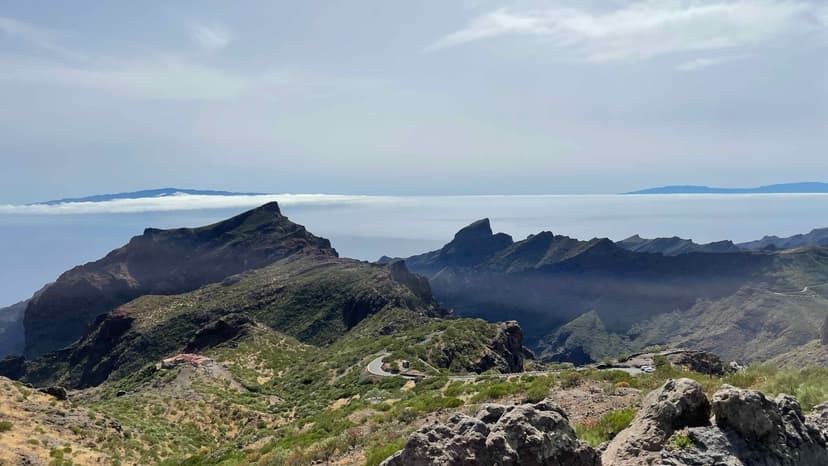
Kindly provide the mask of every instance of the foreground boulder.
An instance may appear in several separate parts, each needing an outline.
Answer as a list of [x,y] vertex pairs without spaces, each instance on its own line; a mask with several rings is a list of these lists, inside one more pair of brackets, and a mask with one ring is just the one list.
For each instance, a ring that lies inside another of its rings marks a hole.
[[644,400],[643,407],[627,429],[623,430],[609,445],[602,456],[603,464],[616,466],[651,465],[661,464],[661,452],[666,442],[675,431],[690,426],[703,426],[709,424],[710,404],[706,397],[700,384],[692,380],[686,379],[669,380],[660,388],[650,393]]
[[565,412],[552,402],[547,400],[536,404],[526,404],[515,406],[485,405],[475,417],[459,414],[453,415],[446,424],[436,424],[422,428],[412,434],[403,449],[382,463],[383,466],[428,466],[432,465],[451,466],[484,465],[519,466],[601,466],[600,457],[594,449],[577,439]]
[[[756,391],[740,389],[726,385],[714,394],[711,403],[705,396],[700,384],[690,379],[680,379],[669,381],[646,397],[642,409],[630,425],[611,441],[602,456],[604,466],[662,465],[685,466],[805,466],[828,465],[828,404],[816,406],[808,417],[804,416],[797,400],[790,395],[780,395],[773,400]],[[709,422],[711,413],[715,422]]]
[[798,401],[792,396],[781,394],[772,401],[759,392],[726,386],[713,394],[712,409],[715,419],[715,426],[690,428],[685,433],[692,445],[681,448],[666,449],[663,453],[663,465],[746,465],[769,466],[793,466],[828,465],[827,422],[828,406],[817,407],[812,415],[807,418],[803,415]]

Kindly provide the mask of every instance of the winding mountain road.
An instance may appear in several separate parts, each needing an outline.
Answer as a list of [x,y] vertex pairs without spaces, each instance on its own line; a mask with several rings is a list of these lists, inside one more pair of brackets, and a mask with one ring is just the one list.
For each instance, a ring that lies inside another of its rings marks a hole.
[[366,368],[367,372],[372,375],[384,377],[390,377],[400,375],[385,371],[382,367],[383,363],[383,359],[391,353],[383,353],[369,363]]
[[[541,376],[548,375],[561,372],[559,370],[551,370],[547,371],[529,371],[516,373],[494,374],[479,374],[457,375],[450,375],[447,377],[449,381],[473,381],[479,378],[492,378],[505,379],[515,376],[530,376],[528,375]],[[372,375],[382,377],[401,377],[407,379],[417,379],[414,377],[386,371],[382,368],[384,358],[391,354],[386,352],[379,355],[368,363],[365,370]],[[599,370],[618,370],[626,372],[633,376],[643,373],[640,369],[632,367],[614,367],[616,368],[602,369]]]

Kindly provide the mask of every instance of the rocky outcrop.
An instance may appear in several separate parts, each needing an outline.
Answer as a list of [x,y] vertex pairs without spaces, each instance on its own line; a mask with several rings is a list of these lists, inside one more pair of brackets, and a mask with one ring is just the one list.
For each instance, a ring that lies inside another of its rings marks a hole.
[[389,262],[387,266],[393,279],[408,288],[419,298],[427,302],[433,301],[432,292],[428,281],[425,277],[410,272],[406,266],[405,262],[401,260]]
[[67,346],[85,334],[96,318],[133,299],[146,294],[177,294],[195,289],[205,284],[218,282],[234,274],[268,265],[278,260],[297,253],[314,253],[329,256],[337,256],[328,240],[314,236],[281,214],[278,205],[273,202],[210,226],[167,230],[147,229],[142,235],[132,238],[128,244],[111,252],[103,259],[76,267],[61,275],[57,281],[32,298],[26,309],[24,321],[27,357],[35,356]]
[[654,465],[661,464],[661,453],[666,442],[675,431],[690,426],[703,426],[709,424],[710,404],[706,397],[700,384],[690,379],[669,380],[660,388],[650,393],[644,400],[643,407],[627,429],[623,430],[608,446],[602,457],[604,465],[623,466]]
[[707,465],[711,464],[734,465],[788,466],[803,466],[828,464],[828,448],[825,425],[818,422],[822,419],[820,412],[816,414],[817,419],[804,417],[797,399],[787,395],[780,395],[774,400],[769,399],[759,392],[726,386],[714,394],[712,402],[715,426],[688,429],[687,436],[692,443],[690,447],[665,450],[663,457],[665,465]]
[[[603,464],[616,466],[651,465],[695,466],[717,465],[734,466],[750,465],[763,466],[804,466],[828,464],[828,404],[816,407],[808,417],[804,416],[796,399],[788,395],[779,395],[776,399],[770,400],[760,392],[725,386],[715,393],[711,403],[705,396],[700,385],[688,378],[669,381],[646,397],[642,409],[628,428],[611,441],[602,456]],[[711,413],[715,422],[709,422]]]
[[383,466],[428,466],[432,465],[453,466],[487,465],[518,466],[600,466],[600,458],[597,452],[585,443],[579,441],[569,423],[566,413],[551,401],[547,400],[536,404],[527,404],[516,406],[484,405],[475,417],[459,414],[453,415],[446,424],[436,424],[422,428],[411,435],[403,449],[382,463]]
[[498,367],[503,372],[515,373],[524,371],[524,360],[526,356],[532,357],[531,352],[523,346],[523,332],[517,321],[508,321],[497,324],[497,329],[495,337],[490,346],[491,351],[486,354],[480,361],[476,372],[481,373],[494,367]]
[[534,355],[530,350],[523,346],[523,331],[517,321],[508,321],[492,325],[495,331],[490,341],[481,340],[480,345],[475,348],[455,345],[453,341],[445,341],[438,344],[440,348],[440,355],[434,362],[437,367],[459,369],[464,372],[470,372],[479,374],[490,370],[494,370],[500,373],[516,373],[523,372],[525,359],[534,359]]
[[253,320],[241,314],[232,314],[223,317],[198,330],[193,336],[187,345],[184,349],[184,353],[196,353],[208,348],[214,347],[224,343],[238,341],[252,334],[256,324]]
[[823,344],[824,345],[828,346],[828,318],[827,316],[826,320],[823,325],[821,331],[821,340]]
[[666,354],[667,359],[673,364],[687,369],[691,371],[707,375],[723,376],[730,370],[717,355],[709,352],[684,350]]
[[807,422],[821,430],[824,435],[828,438],[828,403],[824,403],[814,407],[811,412],[806,418]]
[[64,401],[68,399],[68,394],[66,389],[62,387],[58,386],[52,386],[39,389],[40,392],[50,395],[57,399],[57,400]]

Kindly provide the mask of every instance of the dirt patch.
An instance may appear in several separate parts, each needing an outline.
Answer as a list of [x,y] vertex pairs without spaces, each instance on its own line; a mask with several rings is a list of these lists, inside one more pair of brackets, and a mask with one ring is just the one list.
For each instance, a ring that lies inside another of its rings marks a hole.
[[559,404],[568,414],[572,422],[581,422],[599,418],[608,412],[629,407],[640,407],[641,399],[641,393],[638,389],[626,388],[609,388],[606,384],[594,383],[589,383],[572,389],[556,390],[550,394],[550,398]]

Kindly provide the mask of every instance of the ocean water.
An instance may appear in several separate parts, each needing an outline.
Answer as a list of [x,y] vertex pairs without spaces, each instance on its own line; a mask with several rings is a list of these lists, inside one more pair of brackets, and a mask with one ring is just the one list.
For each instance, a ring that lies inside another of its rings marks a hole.
[[603,236],[617,241],[637,233],[645,237],[679,236],[705,242],[729,239],[738,242],[758,239],[765,235],[787,236],[828,226],[828,194],[742,195],[601,195],[439,196],[395,197],[302,195],[246,196],[219,199],[196,196],[176,196],[164,199],[68,205],[53,207],[0,205],[0,307],[25,298],[72,266],[99,258],[149,227],[164,228],[205,225],[229,217],[270,200],[279,200],[284,214],[316,234],[330,239],[342,256],[374,261],[382,255],[405,256],[438,248],[450,239],[458,229],[480,218],[490,217],[494,231],[509,233],[517,240],[543,230],[583,239]]

